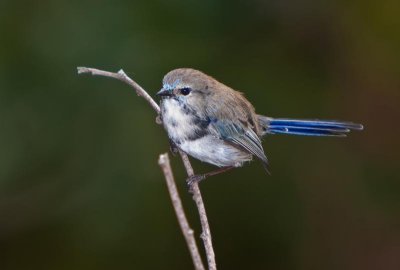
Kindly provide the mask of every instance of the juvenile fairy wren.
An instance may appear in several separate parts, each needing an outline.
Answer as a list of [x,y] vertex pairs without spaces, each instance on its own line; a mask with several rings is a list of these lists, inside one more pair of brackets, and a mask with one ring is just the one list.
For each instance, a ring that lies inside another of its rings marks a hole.
[[268,161],[263,149],[261,138],[268,134],[284,134],[314,136],[324,136],[345,137],[350,130],[363,130],[363,125],[349,122],[327,120],[309,120],[274,118],[256,114],[254,107],[240,92],[236,91],[213,78],[197,70],[186,68],[179,68],[171,71],[164,76],[162,89],[156,94],[161,97],[161,119],[170,139],[174,145],[189,155],[204,162],[220,167],[218,170],[190,178],[189,183],[202,180],[207,177],[237,167],[241,167],[246,161],[251,161],[254,156],[260,160],[267,170]]

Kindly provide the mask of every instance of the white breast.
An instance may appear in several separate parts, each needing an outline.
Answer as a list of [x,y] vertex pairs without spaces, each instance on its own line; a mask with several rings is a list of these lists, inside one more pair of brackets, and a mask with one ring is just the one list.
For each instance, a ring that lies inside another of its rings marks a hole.
[[163,108],[162,116],[163,120],[164,126],[170,138],[176,143],[183,140],[189,136],[193,133],[196,127],[192,123],[192,118],[190,114],[185,114],[182,107],[177,100],[173,99],[165,99],[162,104]]

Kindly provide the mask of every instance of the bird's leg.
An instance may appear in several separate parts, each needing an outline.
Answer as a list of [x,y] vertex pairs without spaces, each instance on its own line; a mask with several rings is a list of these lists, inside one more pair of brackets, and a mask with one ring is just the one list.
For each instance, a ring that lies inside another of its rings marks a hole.
[[192,184],[196,182],[197,183],[211,176],[213,176],[230,170],[236,167],[232,166],[228,166],[226,167],[222,167],[213,171],[204,174],[200,174],[194,175],[190,177],[186,180],[190,190],[191,190]]
[[175,143],[170,139],[169,138],[170,150],[174,157],[175,155],[176,157],[176,153],[177,155],[179,151]]

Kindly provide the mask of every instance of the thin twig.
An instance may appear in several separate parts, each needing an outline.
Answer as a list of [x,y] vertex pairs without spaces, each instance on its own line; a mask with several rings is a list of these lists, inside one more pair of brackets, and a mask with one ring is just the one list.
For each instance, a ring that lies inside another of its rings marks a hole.
[[142,96],[152,107],[157,113],[160,113],[160,108],[158,105],[146,91],[138,84],[129,77],[126,74],[122,69],[117,72],[119,73],[114,73],[97,69],[93,68],[81,67],[77,67],[78,74],[83,74],[87,73],[91,74],[95,76],[101,76],[114,78],[124,82],[131,86],[136,92],[138,96]]
[[[198,182],[194,181],[191,185],[191,190],[193,194],[193,199],[195,202],[198,209],[199,214],[202,228],[203,232],[202,231],[201,237],[203,241],[206,252],[208,266],[210,270],[216,270],[216,265],[214,249],[213,249],[211,233],[205,208],[198,183]],[[180,154],[185,168],[189,177],[194,176],[194,171],[187,155],[180,150]]]
[[186,241],[188,247],[196,270],[203,270],[205,269],[195,241],[194,234],[193,230],[191,229],[185,214],[179,194],[177,189],[172,171],[169,160],[168,153],[160,154],[158,162],[164,174],[167,184],[168,189],[175,211],[178,221]]
[[[216,264],[214,251],[212,243],[211,233],[206,213],[204,204],[201,193],[199,188],[198,183],[193,183],[192,187],[193,199],[195,202],[198,209],[200,219],[203,232],[202,231],[201,237],[203,241],[207,258],[208,266],[208,270],[216,270]],[[117,79],[130,85],[136,92],[140,96],[146,99],[146,100],[159,115],[160,109],[158,105],[144,89],[138,84],[126,75],[122,68],[118,73],[114,73],[92,68],[82,67],[77,67],[78,74],[89,74],[101,76]],[[186,170],[189,177],[194,175],[194,172],[188,157],[185,153],[179,150],[180,154]]]

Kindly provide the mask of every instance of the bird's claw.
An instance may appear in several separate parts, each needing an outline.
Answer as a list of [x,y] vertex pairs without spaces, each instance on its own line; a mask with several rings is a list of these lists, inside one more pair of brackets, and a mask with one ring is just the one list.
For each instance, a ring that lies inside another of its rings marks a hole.
[[162,119],[161,115],[157,115],[156,119],[155,120],[156,123],[160,125],[162,124]]
[[189,188],[189,192],[192,193],[193,193],[193,184],[198,183],[206,178],[205,175],[201,174],[199,175],[195,175],[188,177],[186,181]]
[[174,156],[175,156],[179,153],[179,149],[177,147],[173,141],[172,143],[172,140],[169,141],[170,145],[170,150],[173,155]]

